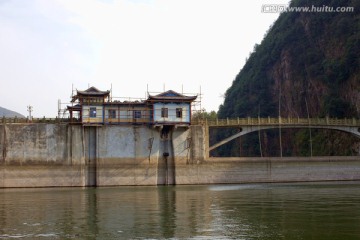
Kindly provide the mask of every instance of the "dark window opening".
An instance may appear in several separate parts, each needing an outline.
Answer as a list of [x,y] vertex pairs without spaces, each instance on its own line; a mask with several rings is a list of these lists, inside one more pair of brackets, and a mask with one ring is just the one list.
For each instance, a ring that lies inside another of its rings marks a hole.
[[110,109],[109,111],[108,109],[108,114],[109,118],[116,118],[116,110]]
[[137,110],[135,110],[134,113],[134,115],[133,115],[135,119],[137,119],[141,118],[141,111]]
[[162,108],[161,111],[161,117],[166,118],[168,117],[168,108]]
[[94,117],[95,119],[96,115],[96,107],[90,107],[90,117]]
[[176,108],[176,117],[178,118],[182,118],[182,108]]

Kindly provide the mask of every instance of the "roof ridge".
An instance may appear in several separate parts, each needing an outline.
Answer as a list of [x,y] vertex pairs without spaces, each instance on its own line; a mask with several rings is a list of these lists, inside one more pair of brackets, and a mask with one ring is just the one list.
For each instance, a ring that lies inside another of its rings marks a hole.
[[163,97],[169,94],[173,94],[171,95],[179,97],[184,97],[186,96],[175,91],[170,89],[171,90],[168,90],[164,92],[160,93],[154,96],[161,97]]

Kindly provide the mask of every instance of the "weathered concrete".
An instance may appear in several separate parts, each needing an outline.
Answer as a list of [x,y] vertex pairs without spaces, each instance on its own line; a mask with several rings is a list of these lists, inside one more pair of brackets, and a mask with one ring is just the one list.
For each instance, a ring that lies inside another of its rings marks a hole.
[[17,166],[12,165],[8,166],[0,166],[0,187],[6,188],[9,187],[50,187],[81,186],[85,186],[85,169],[81,166],[65,166],[43,165],[35,165]]
[[65,143],[66,145],[66,134],[62,134],[62,132],[66,132],[66,125],[36,124],[27,125],[23,124],[9,124],[4,126],[3,127],[3,160],[7,164],[15,165],[32,164],[36,164],[45,162],[48,164],[63,164],[67,162],[67,157]]
[[162,129],[145,126],[115,125],[83,127],[79,125],[27,123],[28,124],[10,124],[0,125],[0,187],[39,187],[62,186],[94,186],[137,185],[181,184],[206,184],[229,183],[309,181],[342,180],[360,180],[360,157],[324,157],[302,158],[208,158],[206,154],[208,147],[206,128],[200,126],[182,127],[176,128],[169,126]]
[[83,141],[82,132],[81,128],[68,125],[48,124],[9,124],[5,125],[0,125],[0,148],[2,153],[1,157],[0,174],[0,187],[37,187],[60,186],[85,186],[85,182],[86,176],[85,171]]
[[206,159],[208,158],[208,149],[209,145],[208,136],[208,128],[201,126],[191,126],[191,130],[190,132],[191,136],[190,153],[191,151],[190,160],[189,158],[190,163],[197,163],[202,162]]
[[231,183],[245,183],[268,182],[296,182],[317,181],[360,180],[360,157],[314,157],[312,158],[211,158],[200,164],[196,164],[192,166],[182,165],[177,167],[177,184],[208,184]]
[[98,139],[97,174],[97,186],[122,185],[157,185],[157,168],[158,162],[161,157],[159,152],[160,146],[160,134],[158,130],[146,127],[146,126],[108,126],[97,128]]

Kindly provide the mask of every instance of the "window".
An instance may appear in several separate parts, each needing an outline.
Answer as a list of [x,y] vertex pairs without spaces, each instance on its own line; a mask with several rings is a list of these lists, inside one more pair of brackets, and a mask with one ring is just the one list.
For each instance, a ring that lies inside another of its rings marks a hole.
[[95,119],[96,115],[96,107],[90,107],[90,115],[89,113],[90,117],[94,117]]
[[182,108],[176,108],[176,117],[178,118],[182,118]]
[[135,119],[137,119],[141,118],[141,111],[139,110],[135,110],[134,113],[134,115],[133,115]]
[[168,108],[162,108],[161,111],[161,117],[166,118],[168,117]]
[[108,118],[116,118],[116,110],[112,109],[109,109],[108,112]]

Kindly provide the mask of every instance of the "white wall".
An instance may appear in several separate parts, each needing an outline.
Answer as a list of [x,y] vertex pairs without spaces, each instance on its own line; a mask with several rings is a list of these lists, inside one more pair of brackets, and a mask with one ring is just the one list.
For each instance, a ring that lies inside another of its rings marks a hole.
[[[82,121],[83,123],[92,122],[96,122],[101,123],[103,120],[103,107],[101,106],[95,106],[87,105],[82,107]],[[90,108],[92,108],[95,107],[96,109],[96,117],[90,117]]]
[[[154,122],[184,122],[189,123],[190,121],[190,104],[188,103],[178,103],[180,104],[172,103],[155,103],[154,106]],[[168,108],[168,117],[166,118],[161,117],[161,109],[163,108]],[[182,118],[177,118],[176,115],[176,108],[182,108]]]

